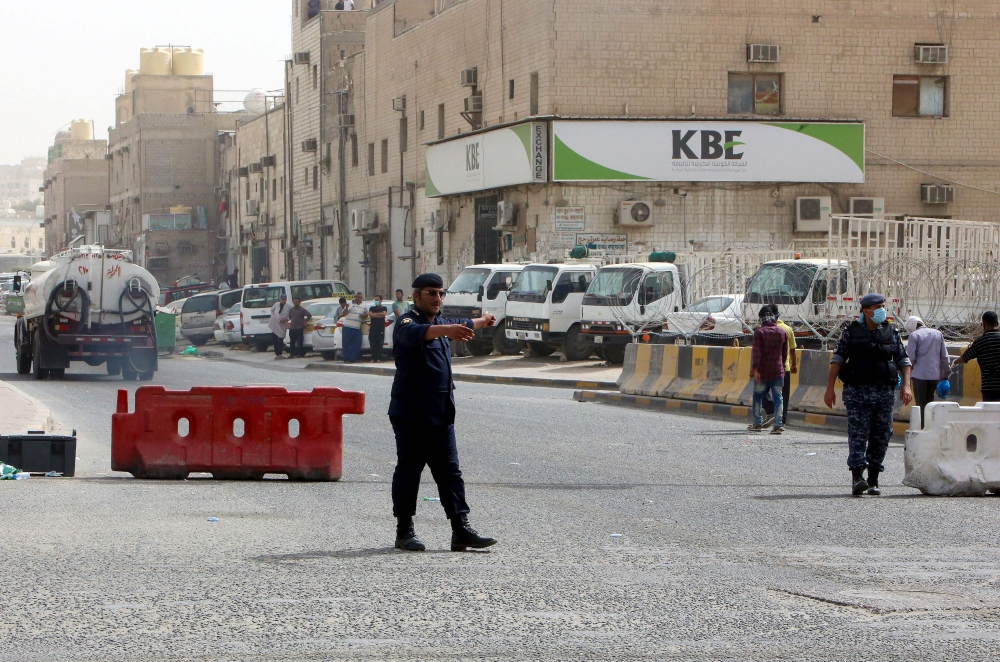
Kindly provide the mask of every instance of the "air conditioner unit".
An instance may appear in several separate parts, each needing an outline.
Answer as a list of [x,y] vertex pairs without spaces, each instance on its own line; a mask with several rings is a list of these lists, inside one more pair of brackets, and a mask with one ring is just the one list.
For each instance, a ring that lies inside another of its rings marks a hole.
[[623,226],[630,226],[637,227],[654,225],[651,212],[654,203],[648,201],[621,201],[618,212],[617,224]]
[[828,232],[832,203],[832,197],[818,196],[820,197],[796,197],[795,232]]
[[260,173],[263,171],[263,167],[260,162],[256,162],[248,164],[248,173]]
[[944,204],[954,202],[954,186],[935,184],[921,184],[921,202],[928,204]]
[[247,199],[246,202],[246,215],[251,216],[255,216],[259,214],[259,201],[255,199]]
[[400,96],[392,99],[392,107],[394,111],[406,111],[406,96]]
[[355,114],[341,114],[339,117],[339,126],[342,128],[355,127]]
[[473,67],[474,68],[465,69],[461,71],[461,86],[466,87],[477,87],[478,83],[477,68]]
[[320,237],[332,237],[334,234],[334,225],[319,225],[320,233]]
[[310,62],[310,52],[296,52],[293,57],[295,64],[304,64],[308,65]]
[[318,149],[318,143],[317,139],[313,138],[314,139],[308,139],[302,142],[302,151],[307,152],[316,152]]
[[247,177],[249,173],[249,171],[248,167],[239,167],[237,171],[239,177]]
[[358,231],[360,230],[358,214],[357,210],[353,210],[351,213],[351,231]]
[[771,44],[747,44],[747,61],[753,63],[774,63],[779,62],[780,46]]
[[276,167],[276,156],[263,156],[259,164],[263,167]]
[[499,201],[497,211],[497,223],[496,227],[517,227],[519,219],[519,204],[507,201]]
[[940,44],[914,44],[914,59],[916,63],[929,64],[944,64],[948,62],[948,46]]
[[476,94],[464,99],[464,107],[466,113],[483,113],[483,98],[481,94]]
[[852,197],[849,202],[849,213],[852,215],[870,218],[878,220],[884,219],[884,198]]

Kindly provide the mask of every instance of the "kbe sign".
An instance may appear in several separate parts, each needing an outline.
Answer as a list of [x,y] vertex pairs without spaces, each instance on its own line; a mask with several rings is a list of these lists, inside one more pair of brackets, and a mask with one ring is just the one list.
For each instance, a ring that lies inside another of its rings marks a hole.
[[853,183],[864,183],[864,124],[857,122],[792,122],[613,120],[557,120],[552,122],[553,144],[553,181],[633,181],[638,180],[671,182],[704,181]]

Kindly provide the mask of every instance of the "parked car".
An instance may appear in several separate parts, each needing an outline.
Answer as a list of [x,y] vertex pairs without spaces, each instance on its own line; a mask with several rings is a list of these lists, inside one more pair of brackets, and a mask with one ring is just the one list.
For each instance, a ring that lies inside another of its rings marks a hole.
[[302,304],[313,316],[306,324],[304,331],[304,338],[303,345],[307,350],[312,348],[312,337],[315,324],[326,316],[335,312],[339,306],[339,297],[333,297],[313,300]]
[[270,320],[270,308],[279,301],[282,294],[286,295],[290,306],[294,298],[299,298],[303,302],[321,299],[337,299],[342,296],[349,298],[354,294],[342,281],[318,280],[316,281],[300,281],[251,284],[238,291],[242,292],[242,328],[245,341],[259,351],[265,351],[273,342],[273,335],[268,325]]
[[214,336],[217,341],[227,345],[238,344],[243,342],[242,333],[242,327],[240,319],[240,313],[242,309],[242,303],[237,303],[231,307],[220,317],[216,319]]
[[743,295],[728,294],[707,296],[696,300],[679,312],[667,314],[667,324],[670,330],[687,334],[702,333],[709,333],[723,335],[741,335],[747,331],[741,316]]
[[199,284],[179,285],[161,287],[158,302],[160,306],[165,306],[173,302],[191,297],[197,294],[205,293],[218,290],[214,284],[208,283],[197,283]]
[[[343,320],[334,320],[335,308],[328,316],[315,323],[311,341],[311,345],[314,351],[318,351],[324,360],[333,360],[341,358],[343,346],[342,336]],[[392,347],[392,335],[396,316],[390,311],[385,320],[386,329],[383,352],[391,353]],[[362,354],[370,354],[370,348],[368,334],[370,325],[366,322],[361,325],[362,345],[361,350]],[[366,309],[374,305],[374,300],[361,303]]]
[[243,292],[237,289],[227,291],[218,291],[195,295],[186,300],[180,314],[181,323],[180,330],[182,336],[187,339],[194,345],[199,346],[214,338],[214,327],[217,318],[222,316],[223,310],[227,310],[240,301]]

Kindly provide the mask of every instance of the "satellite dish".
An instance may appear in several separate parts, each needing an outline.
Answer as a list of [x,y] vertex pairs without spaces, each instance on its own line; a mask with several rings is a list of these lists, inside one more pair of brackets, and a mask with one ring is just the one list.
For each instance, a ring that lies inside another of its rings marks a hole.
[[258,115],[263,114],[266,110],[266,93],[264,89],[256,88],[247,94],[244,100],[244,107],[247,113],[253,115]]

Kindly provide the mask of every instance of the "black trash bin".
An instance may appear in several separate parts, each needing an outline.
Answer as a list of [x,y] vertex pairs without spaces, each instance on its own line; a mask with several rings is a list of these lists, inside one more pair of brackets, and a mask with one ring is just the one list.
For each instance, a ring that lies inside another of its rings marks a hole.
[[75,429],[71,436],[46,434],[42,432],[31,432],[21,435],[0,436],[0,462],[10,465],[25,473],[42,473],[57,472],[66,477],[74,477],[75,470],[77,438]]

